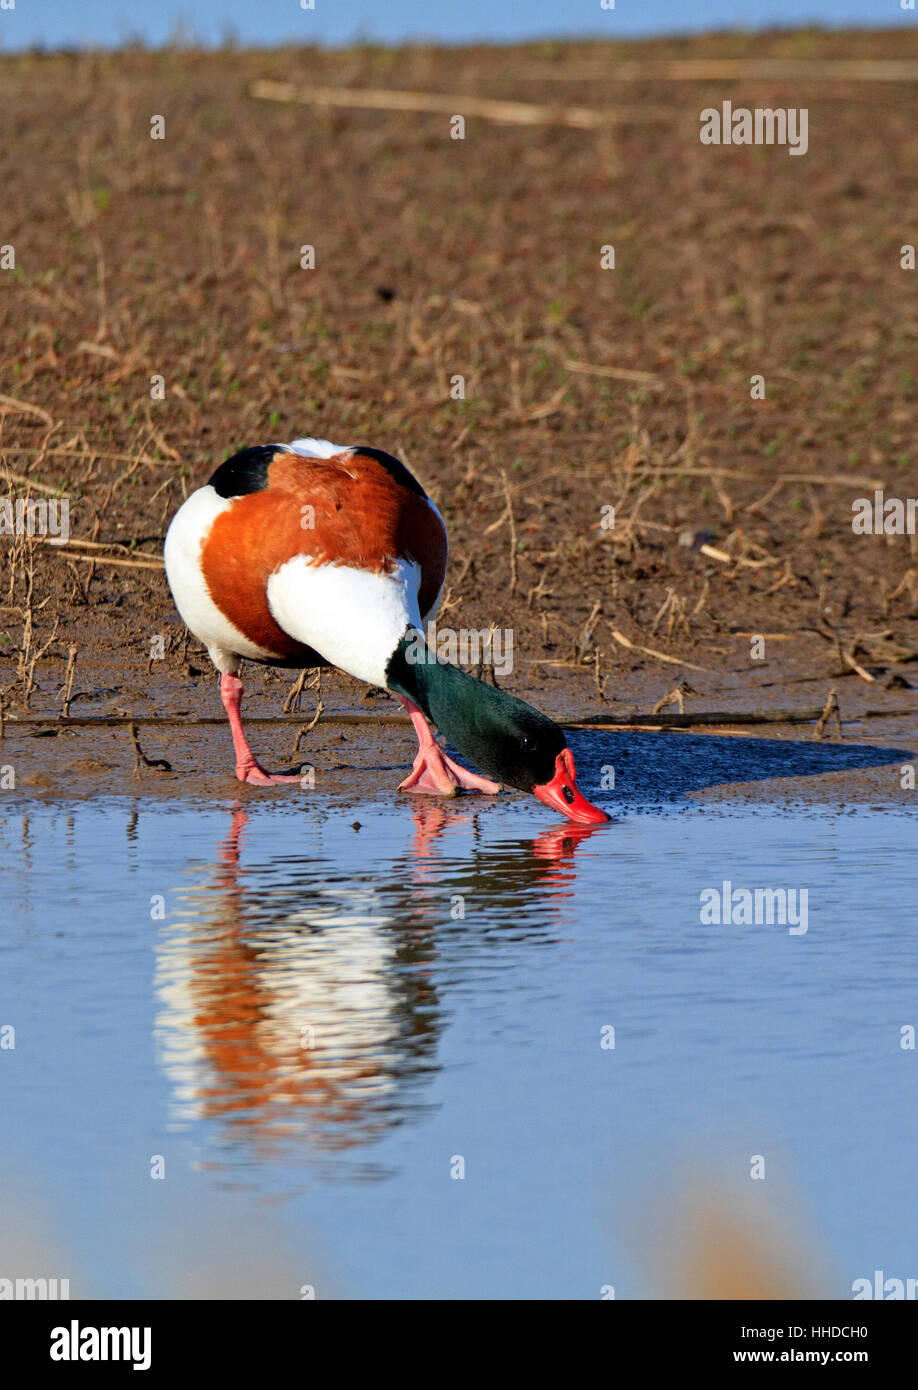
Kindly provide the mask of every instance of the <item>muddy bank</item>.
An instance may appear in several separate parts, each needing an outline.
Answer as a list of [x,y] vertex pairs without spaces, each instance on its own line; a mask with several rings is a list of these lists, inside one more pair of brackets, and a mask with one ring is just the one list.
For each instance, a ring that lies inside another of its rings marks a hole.
[[[221,718],[149,717],[131,730],[130,725],[65,727],[7,721],[0,759],[7,784],[2,802],[7,814],[17,814],[33,800],[72,800],[125,797],[146,801],[251,804],[266,799],[299,805],[310,812],[360,804],[386,797],[411,809],[440,800],[400,795],[395,789],[409,770],[417,746],[410,725],[393,706],[388,714],[329,716],[304,735],[302,719],[262,716],[250,724],[250,739],[267,767],[278,770],[302,767],[306,780],[302,787],[255,788],[240,786],[233,777],[231,737]],[[690,729],[567,727],[567,738],[575,753],[580,786],[614,816],[700,798],[727,803],[749,799],[781,805],[809,802],[839,806],[879,803],[913,810],[915,793],[902,771],[918,759],[918,721],[891,714],[858,718],[854,712],[842,723],[842,739],[832,723],[823,739],[814,738],[815,725],[785,724]],[[445,809],[488,814],[492,805],[529,804],[529,798],[512,791],[497,798],[465,796],[443,803]]]
[[[0,316],[8,373],[0,406],[0,459],[9,496],[67,497],[72,540],[65,547],[0,536],[0,693],[8,718],[59,711],[72,658],[71,713],[219,714],[206,659],[178,622],[159,563],[163,531],[182,497],[238,446],[310,433],[379,444],[403,456],[437,500],[450,526],[452,555],[440,623],[514,634],[513,672],[501,681],[560,719],[650,710],[684,678],[686,709],[811,708],[836,687],[844,719],[875,708],[897,717],[850,728],[850,736],[900,737],[918,675],[918,537],[853,534],[852,502],[879,489],[898,499],[917,493],[914,391],[915,300],[900,262],[918,192],[913,83],[763,74],[749,81],[757,102],[808,107],[810,138],[805,160],[778,149],[709,149],[698,141],[698,111],[735,91],[717,72],[689,82],[671,64],[687,59],[918,58],[918,34],[791,34],[618,45],[539,45],[507,50],[174,53],[2,58],[6,105],[17,136],[0,153],[6,185],[18,190],[2,238],[16,249]],[[260,79],[417,90],[621,108],[610,129],[527,128],[471,119],[466,141],[451,141],[439,116],[290,106],[253,98],[252,84]],[[28,744],[41,767],[102,759],[115,782],[134,761],[125,736],[80,733]],[[328,712],[377,710],[381,700],[343,677],[324,676],[320,693]],[[250,670],[250,714],[278,714],[292,677]],[[184,761],[213,766],[227,742],[213,731]],[[166,112],[166,139],[150,140],[150,113]],[[143,739],[171,760],[181,738]],[[300,268],[302,245],[316,247],[315,270]],[[606,245],[615,246],[615,271],[599,266]]]

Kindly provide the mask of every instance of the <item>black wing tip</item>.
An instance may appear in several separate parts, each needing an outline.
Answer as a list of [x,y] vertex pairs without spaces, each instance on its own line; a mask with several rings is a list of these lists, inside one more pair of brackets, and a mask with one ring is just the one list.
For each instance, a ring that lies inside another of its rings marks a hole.
[[370,446],[356,445],[351,447],[351,453],[369,457],[381,465],[393,479],[397,483],[416,495],[427,499],[427,494],[421,485],[404,463],[394,456],[382,450]]
[[264,490],[268,483],[268,467],[278,453],[284,451],[284,445],[272,444],[255,446],[243,449],[221,463],[208,481],[222,499],[230,499]]
[[[267,487],[269,466],[278,453],[296,453],[287,446],[280,443],[248,447],[227,458],[215,471],[209,481],[221,498],[230,499],[260,491]],[[378,463],[396,483],[417,496],[429,501],[425,490],[403,462],[385,451],[369,446],[350,446],[348,452],[369,457]]]

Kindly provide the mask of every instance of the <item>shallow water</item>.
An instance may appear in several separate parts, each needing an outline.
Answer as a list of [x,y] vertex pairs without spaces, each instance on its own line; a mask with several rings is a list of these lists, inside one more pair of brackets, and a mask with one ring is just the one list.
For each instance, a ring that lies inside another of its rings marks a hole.
[[[777,765],[813,777],[833,762],[894,765],[888,754],[756,741],[607,736],[577,755],[585,788],[595,794],[601,764],[615,760],[617,791],[597,795],[617,817],[609,827],[572,831],[528,799],[370,802],[242,793],[216,805],[149,799],[18,805],[1,828],[0,1026],[15,1026],[15,1049],[0,1050],[1,1170],[5,1177],[0,1275],[70,1276],[72,1296],[221,1295],[400,1297],[597,1297],[610,1284],[619,1298],[671,1292],[672,1265],[699,1194],[784,1239],[815,1294],[846,1298],[856,1277],[918,1275],[914,1175],[918,1141],[918,1063],[899,1043],[903,1025],[916,1025],[914,817],[904,799],[857,810],[732,796],[729,782],[774,776]],[[700,894],[722,885],[808,889],[806,927],[701,923]],[[726,794],[699,804],[688,793],[722,783]],[[760,1155],[765,1179],[749,1177]]]

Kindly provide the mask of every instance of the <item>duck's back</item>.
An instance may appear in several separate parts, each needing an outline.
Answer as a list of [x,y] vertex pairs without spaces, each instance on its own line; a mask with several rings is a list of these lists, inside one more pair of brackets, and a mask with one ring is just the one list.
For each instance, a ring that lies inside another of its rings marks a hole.
[[243,450],[219,466],[206,486],[189,498],[172,522],[165,546],[167,572],[179,612],[206,645],[261,660],[310,665],[317,656],[364,679],[380,681],[380,646],[394,625],[426,619],[436,608],[446,569],[447,537],[440,513],[403,463],[383,451],[359,446],[344,448],[319,440],[298,440],[289,445],[267,445]]

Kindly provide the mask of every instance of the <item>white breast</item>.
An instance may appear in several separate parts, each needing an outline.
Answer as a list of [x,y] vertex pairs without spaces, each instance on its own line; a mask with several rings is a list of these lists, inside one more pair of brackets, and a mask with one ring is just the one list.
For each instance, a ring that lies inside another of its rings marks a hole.
[[417,598],[421,571],[415,562],[399,561],[391,574],[378,575],[342,565],[316,564],[301,554],[284,563],[269,579],[267,589],[268,605],[277,622],[291,636],[316,650],[335,666],[366,682],[384,688],[386,665],[408,627],[422,628]]
[[276,654],[251,642],[218,608],[211,597],[204,578],[201,563],[202,546],[218,516],[232,506],[231,500],[221,498],[210,483],[194,492],[178,511],[169,528],[164,545],[164,555],[167,577],[177,609],[186,625],[205,645],[212,660],[220,672],[235,671],[240,656],[255,659],[269,658]]

